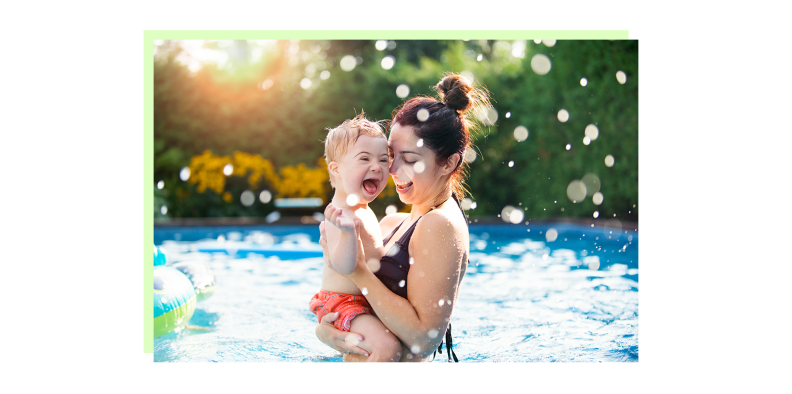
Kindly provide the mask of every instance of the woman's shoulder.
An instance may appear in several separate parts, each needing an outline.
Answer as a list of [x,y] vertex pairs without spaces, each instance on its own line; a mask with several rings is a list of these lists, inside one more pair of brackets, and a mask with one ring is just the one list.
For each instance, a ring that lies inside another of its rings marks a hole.
[[433,232],[440,235],[454,234],[462,232],[467,232],[467,223],[466,219],[454,202],[453,205],[447,208],[433,210],[424,215],[416,226],[416,232],[420,233],[427,232]]

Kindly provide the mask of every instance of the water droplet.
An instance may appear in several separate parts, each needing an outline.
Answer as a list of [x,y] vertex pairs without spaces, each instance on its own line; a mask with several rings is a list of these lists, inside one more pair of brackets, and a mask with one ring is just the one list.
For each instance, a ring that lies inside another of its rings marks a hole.
[[229,176],[233,173],[233,165],[229,163],[224,166],[223,171],[224,175]]
[[[422,147],[423,145],[423,139],[419,139],[416,144],[417,147]],[[427,110],[423,110],[421,111],[425,111]],[[419,112],[420,114],[420,111]]]
[[418,161],[414,164],[413,168],[416,174],[417,173],[422,173],[425,169],[425,165],[423,161]]
[[542,40],[542,43],[548,47],[553,47],[556,43],[557,42],[555,39],[552,39],[548,40]]
[[593,195],[592,200],[592,202],[596,205],[601,205],[603,201],[604,197],[602,193],[601,192],[597,192]]
[[590,124],[586,126],[585,131],[585,136],[589,138],[592,141],[597,139],[599,131],[597,126],[593,124]]
[[255,201],[255,196],[253,192],[249,190],[246,190],[241,193],[240,197],[240,201],[242,205],[248,207],[252,205]]
[[587,86],[587,79],[585,78],[581,78],[580,82],[581,86]]
[[477,61],[481,61],[483,59],[483,55],[481,54],[480,53],[477,57]]
[[362,287],[364,288],[361,288],[361,292],[364,296],[368,294],[368,291],[366,287]]
[[523,219],[524,218],[524,214],[522,210],[518,209],[513,209],[515,210],[512,210],[508,218],[511,223],[516,224],[520,223]]
[[191,172],[189,167],[183,167],[180,172],[180,179],[183,181],[187,181],[190,177]]
[[442,299],[440,299],[438,303],[439,306],[443,306],[445,303],[446,302]]
[[517,127],[516,127],[513,134],[515,139],[519,142],[526,140],[529,134],[529,132],[527,128],[521,125]]
[[326,80],[330,77],[331,73],[329,71],[325,70],[320,73],[320,79],[325,80]]
[[[429,118],[430,114],[428,110],[426,109],[420,109],[417,113],[417,119],[422,122],[424,122]],[[418,140],[421,141],[423,140]],[[417,145],[420,146],[422,145]]]
[[506,118],[510,118],[511,114],[510,112],[507,112],[505,115]]
[[375,259],[369,259],[367,260],[367,264],[370,270],[374,273],[378,272],[381,267],[381,263],[380,260],[373,258]]
[[626,74],[622,71],[621,70],[616,73],[616,77],[617,81],[621,84],[625,84],[627,79]]
[[566,146],[566,150],[570,150],[571,148],[571,144],[567,144]]
[[308,89],[310,88],[312,84],[311,80],[307,78],[303,78],[300,83],[300,86],[304,89]]
[[581,201],[585,199],[587,193],[587,189],[585,184],[581,181],[577,180],[574,180],[569,183],[567,190],[567,195],[569,199],[575,203],[577,201]]
[[345,55],[340,61],[340,65],[341,69],[348,72],[354,69],[356,65],[356,60],[354,56],[350,55]]
[[403,288],[404,287],[406,282],[404,281],[406,280],[402,280],[398,283],[399,287]]
[[557,239],[558,233],[554,228],[550,228],[545,235],[548,242],[553,242]]
[[163,180],[159,180],[157,184],[157,188],[161,190],[162,189],[164,188],[164,182]]
[[432,339],[436,338],[438,334],[438,330],[434,329],[430,329],[427,334],[430,339]]
[[509,161],[508,165],[509,167],[513,167],[514,165],[514,161]]
[[350,193],[346,198],[346,202],[348,206],[353,207],[357,205],[360,201],[360,200],[359,196],[353,193]]
[[389,56],[384,57],[381,62],[382,69],[389,70],[393,67],[395,63],[395,59],[394,57],[389,55]]
[[558,120],[563,123],[567,122],[569,119],[569,114],[567,110],[563,109],[560,109],[557,115]]
[[276,221],[279,220],[281,216],[280,212],[276,211],[273,211],[265,217],[265,222],[267,223],[271,223]]
[[608,167],[612,167],[614,164],[614,159],[612,155],[607,155],[605,159],[605,165]]
[[585,186],[587,191],[587,195],[592,195],[600,190],[601,183],[597,175],[592,173],[587,173],[589,174],[584,175],[581,180]]
[[537,39],[533,40],[535,44],[539,44],[543,41],[540,39]]
[[396,213],[398,209],[397,208],[395,205],[388,205],[390,206],[386,207],[385,213],[386,215],[390,215]]
[[349,333],[345,338],[345,342],[349,343],[355,346],[360,342],[357,335],[355,334]]
[[388,44],[386,40],[379,40],[375,42],[375,47],[378,51],[382,51],[386,49]]
[[400,84],[396,89],[396,93],[397,97],[402,98],[404,98],[408,96],[410,92],[410,87],[404,84]]
[[163,207],[162,205],[160,211],[162,215],[166,215],[168,211],[168,210],[167,206],[163,205]]
[[463,210],[469,210],[473,202],[470,198],[465,197],[461,202],[461,206]]
[[420,347],[417,345],[412,345],[410,349],[413,354],[418,354],[420,351]]
[[595,218],[598,218],[599,214],[598,210],[597,212],[596,210],[593,214],[594,219]]
[[477,205],[477,204],[478,203],[474,202],[472,203],[470,208],[472,209],[476,209]]
[[264,190],[260,193],[259,198],[260,202],[265,204],[271,201],[272,197],[272,194],[268,190]]
[[414,258],[412,257],[410,257],[408,261],[410,265],[413,265],[414,263]]
[[535,54],[532,58],[531,63],[531,67],[534,72],[539,75],[546,75],[551,69],[551,64],[550,60],[546,55],[542,54]]
[[587,136],[583,138],[583,141],[584,145],[589,145],[591,141],[589,137],[588,138]]

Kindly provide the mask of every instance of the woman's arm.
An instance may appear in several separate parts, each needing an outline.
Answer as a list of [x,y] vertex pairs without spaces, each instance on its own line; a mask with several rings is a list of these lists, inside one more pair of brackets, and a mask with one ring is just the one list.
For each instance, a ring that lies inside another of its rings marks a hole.
[[390,291],[370,270],[363,259],[359,258],[356,269],[348,276],[361,290],[366,288],[366,297],[382,322],[392,332],[419,358],[425,358],[435,350],[443,339],[450,318],[457,292],[461,266],[467,253],[459,232],[465,229],[453,224],[443,211],[435,211],[424,216],[416,227],[410,243],[410,253],[413,258],[413,264],[408,274],[407,287],[408,299],[404,299]]

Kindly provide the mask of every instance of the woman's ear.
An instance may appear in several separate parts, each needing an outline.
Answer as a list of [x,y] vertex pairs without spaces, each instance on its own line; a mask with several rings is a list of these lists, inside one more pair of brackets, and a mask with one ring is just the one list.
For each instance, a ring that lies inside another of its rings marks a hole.
[[442,175],[446,175],[451,173],[456,170],[458,166],[461,159],[461,154],[455,153],[448,158],[442,168]]

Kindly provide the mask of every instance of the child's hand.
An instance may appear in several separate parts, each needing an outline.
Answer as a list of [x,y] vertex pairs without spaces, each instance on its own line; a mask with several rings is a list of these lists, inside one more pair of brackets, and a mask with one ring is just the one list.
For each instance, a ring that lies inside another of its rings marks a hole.
[[355,225],[354,221],[346,216],[341,208],[333,207],[332,203],[327,206],[324,214],[327,221],[334,225],[342,231],[347,232],[355,232]]

